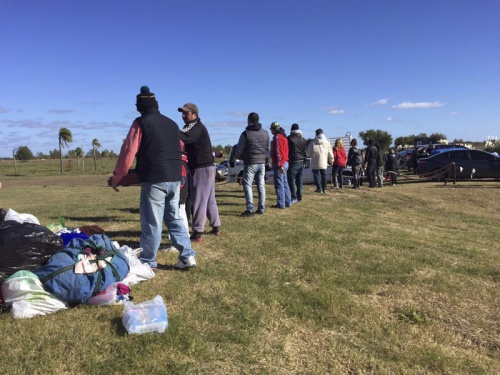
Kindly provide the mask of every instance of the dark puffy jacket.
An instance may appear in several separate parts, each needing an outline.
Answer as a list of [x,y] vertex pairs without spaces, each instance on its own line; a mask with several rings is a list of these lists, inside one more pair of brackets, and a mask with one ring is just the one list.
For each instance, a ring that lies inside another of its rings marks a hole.
[[180,139],[185,143],[185,150],[188,155],[188,165],[190,170],[192,171],[197,168],[212,166],[214,165],[214,159],[211,140],[206,127],[201,122],[198,117],[196,120],[184,126],[180,133]]
[[265,164],[269,157],[270,145],[270,140],[268,132],[262,129],[262,125],[259,123],[248,125],[245,130],[240,136],[236,149],[236,157],[242,159],[245,165],[260,164]]
[[135,120],[140,124],[142,131],[142,137],[140,147],[137,156],[136,170],[138,175],[139,181],[152,183],[181,181],[181,152],[179,134],[179,128],[175,122],[169,118],[160,114],[157,109],[151,109]]
[[397,158],[395,154],[388,154],[387,157],[385,167],[386,170],[389,171],[397,172],[398,170],[398,163]]
[[304,160],[306,156],[306,141],[301,134],[293,133],[287,137],[288,141],[289,149],[289,162],[291,163]]

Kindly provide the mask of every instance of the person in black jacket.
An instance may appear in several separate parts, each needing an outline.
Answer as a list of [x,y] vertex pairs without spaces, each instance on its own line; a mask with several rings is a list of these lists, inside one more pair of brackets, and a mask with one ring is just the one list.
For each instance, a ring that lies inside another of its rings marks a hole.
[[296,123],[292,125],[290,134],[287,138],[289,147],[289,168],[287,172],[288,183],[291,193],[292,203],[296,203],[302,201],[303,181],[302,175],[303,171],[304,161],[306,157],[306,141],[302,136],[302,132]]
[[367,176],[370,188],[376,188],[376,180],[377,158],[378,153],[377,149],[374,145],[372,140],[368,140],[368,147],[366,148],[365,161],[365,169],[367,172]]
[[348,153],[347,161],[347,165],[349,165],[352,167],[353,183],[353,189],[359,189],[360,187],[361,170],[363,161],[362,151],[358,147],[356,138],[353,138],[350,143],[351,146]]
[[393,149],[392,148],[387,156],[385,167],[386,171],[390,173],[391,182],[391,186],[397,185],[397,181],[398,163],[397,157]]
[[182,112],[182,117],[185,125],[180,132],[180,139],[185,143],[185,150],[188,155],[188,165],[191,177],[189,190],[192,200],[192,225],[193,233],[191,236],[191,242],[202,242],[202,238],[207,218],[208,217],[212,231],[208,233],[218,236],[221,235],[220,227],[221,223],[215,196],[215,180],[216,168],[214,162],[214,157],[212,151],[212,144],[207,129],[200,120],[198,108],[194,103],[187,103],[183,106],[178,108],[178,112]]
[[266,191],[265,188],[265,166],[266,162],[269,158],[270,146],[270,139],[269,134],[266,130],[262,129],[262,125],[259,122],[259,115],[253,112],[248,115],[246,129],[240,136],[236,149],[236,158],[244,160],[243,179],[243,184],[246,203],[246,209],[241,215],[245,217],[252,216],[254,212],[253,196],[252,185],[255,177],[259,199],[257,213],[263,215],[265,208]]

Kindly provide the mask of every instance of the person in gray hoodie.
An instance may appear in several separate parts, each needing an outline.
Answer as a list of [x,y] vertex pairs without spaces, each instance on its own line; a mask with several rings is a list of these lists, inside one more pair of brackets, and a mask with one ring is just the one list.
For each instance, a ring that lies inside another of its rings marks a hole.
[[265,209],[265,200],[266,196],[265,185],[265,165],[269,158],[270,146],[270,139],[269,134],[266,130],[262,129],[262,125],[259,122],[259,115],[253,112],[248,115],[246,130],[240,136],[235,153],[236,158],[243,160],[244,164],[243,175],[243,184],[246,203],[246,209],[241,215],[244,217],[253,216],[255,212],[255,207],[253,201],[253,196],[252,185],[255,177],[257,187],[259,203],[258,204],[257,214],[263,214]]

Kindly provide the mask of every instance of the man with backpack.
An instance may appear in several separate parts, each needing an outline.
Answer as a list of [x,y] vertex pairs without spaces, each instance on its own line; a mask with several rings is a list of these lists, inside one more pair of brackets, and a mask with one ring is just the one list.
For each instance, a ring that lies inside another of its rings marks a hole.
[[377,160],[378,152],[371,138],[368,142],[368,146],[366,150],[365,159],[364,164],[365,162],[365,169],[367,173],[368,180],[370,188],[376,188],[376,178]]
[[360,176],[362,164],[363,159],[361,151],[358,147],[356,138],[354,138],[350,141],[351,146],[349,150],[347,160],[347,164],[352,167],[353,183],[353,189],[360,189]]

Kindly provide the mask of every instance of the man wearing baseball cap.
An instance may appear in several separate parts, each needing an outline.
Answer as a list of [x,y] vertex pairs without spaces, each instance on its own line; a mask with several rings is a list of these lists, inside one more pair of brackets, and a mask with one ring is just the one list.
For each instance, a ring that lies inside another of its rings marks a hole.
[[187,103],[183,106],[178,108],[178,111],[182,113],[182,117],[185,125],[180,132],[180,137],[185,145],[185,150],[188,155],[188,165],[190,172],[190,194],[192,201],[192,229],[191,242],[202,242],[202,237],[205,230],[205,225],[208,217],[212,230],[208,233],[217,236],[221,235],[220,227],[221,223],[215,196],[215,178],[216,170],[210,137],[207,129],[200,119],[198,107],[192,103]]
[[271,142],[271,154],[274,176],[274,185],[277,197],[277,204],[270,207],[277,208],[283,209],[292,206],[290,190],[288,185],[287,176],[289,154],[288,141],[286,137],[285,132],[278,122],[273,122],[270,127],[271,133],[273,134],[273,138]]

